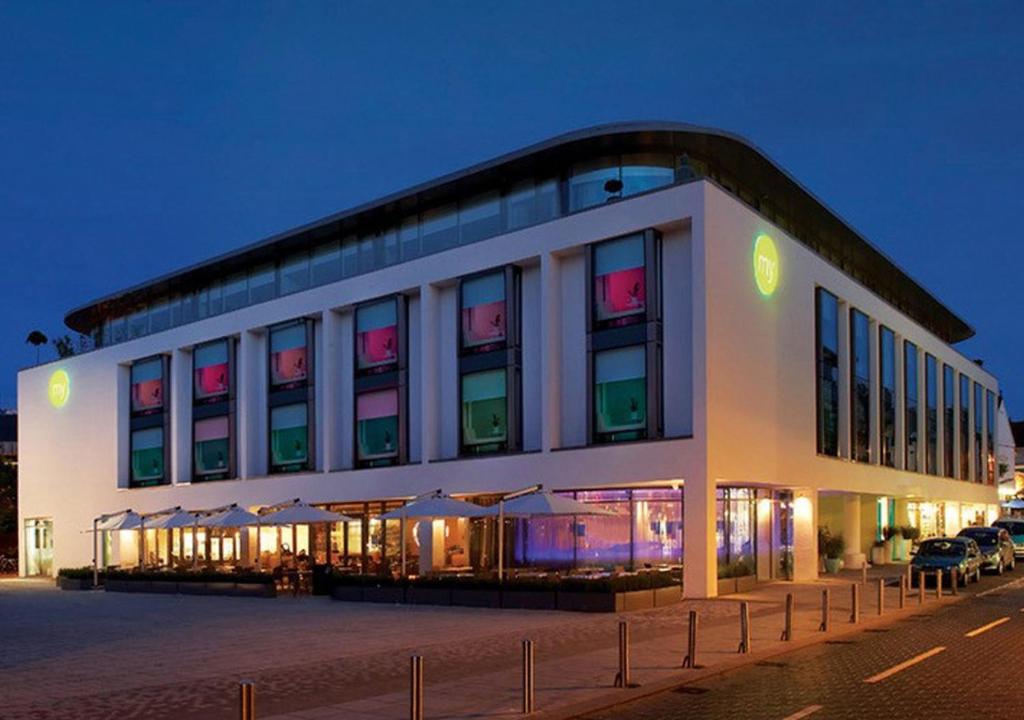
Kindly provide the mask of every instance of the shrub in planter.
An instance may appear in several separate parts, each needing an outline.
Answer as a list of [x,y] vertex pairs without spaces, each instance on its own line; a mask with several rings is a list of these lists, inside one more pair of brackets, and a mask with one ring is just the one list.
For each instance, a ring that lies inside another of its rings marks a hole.
[[891,555],[891,551],[886,541],[879,540],[874,543],[871,549],[871,563],[874,565],[885,565],[889,556]]
[[834,534],[828,533],[825,539],[823,548],[825,557],[825,563],[827,572],[834,574],[839,572],[842,562],[841,558],[846,549],[845,540],[841,534]]

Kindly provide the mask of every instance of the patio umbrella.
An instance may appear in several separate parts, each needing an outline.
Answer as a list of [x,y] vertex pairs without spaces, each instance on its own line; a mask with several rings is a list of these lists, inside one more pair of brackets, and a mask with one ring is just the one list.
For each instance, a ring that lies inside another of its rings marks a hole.
[[100,533],[104,533],[116,530],[134,530],[141,526],[142,518],[130,509],[102,515],[94,519],[92,531],[93,535],[93,569],[94,587],[98,587],[98,552],[97,541]]
[[324,510],[301,502],[297,502],[259,517],[259,525],[285,525],[346,522],[357,522],[354,518],[338,513]]
[[196,521],[197,517],[196,513],[176,509],[173,512],[165,514],[155,519],[146,522],[147,529],[172,529],[188,527],[192,527]]
[[379,516],[381,520],[392,520],[397,519],[401,521],[401,572],[404,577],[406,570],[405,521],[409,518],[466,517],[471,518],[482,517],[489,514],[486,508],[464,501],[452,498],[437,491],[427,496],[413,499],[401,507]]
[[1019,510],[1024,509],[1024,499],[1015,498],[1003,503],[1003,507],[1012,510]]
[[557,495],[549,491],[538,490],[506,500],[502,499],[497,505],[486,508],[487,514],[498,517],[498,563],[499,583],[502,579],[504,568],[504,518],[509,517],[526,518],[542,516],[612,515],[616,513],[561,495]]
[[[197,533],[198,527],[211,528],[236,528],[261,525],[261,518],[257,514],[249,512],[236,504],[232,505],[201,517],[197,521],[194,533]],[[259,570],[260,542],[260,535],[257,529],[256,542],[256,566]],[[198,555],[194,552],[194,558]]]

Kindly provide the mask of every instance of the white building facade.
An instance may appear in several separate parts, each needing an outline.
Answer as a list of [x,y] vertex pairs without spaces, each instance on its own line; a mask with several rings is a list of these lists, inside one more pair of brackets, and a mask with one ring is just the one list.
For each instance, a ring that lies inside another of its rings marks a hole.
[[[857,565],[886,526],[913,524],[927,534],[948,534],[996,515],[994,419],[999,390],[996,378],[952,347],[973,331],[751,145],[729,134],[669,122],[604,126],[563,136],[90,303],[68,314],[68,326],[95,336],[97,350],[19,373],[19,516],[23,573],[46,574],[92,562],[92,519],[116,510],[201,509],[236,502],[251,509],[298,497],[360,519],[305,535],[299,544],[323,560],[371,573],[390,570],[403,542],[413,555],[424,547],[421,529],[399,538],[398,527],[375,518],[406,499],[436,488],[484,503],[534,482],[599,505],[613,515],[509,522],[505,530],[509,566],[681,567],[688,597],[717,595],[722,577],[810,579],[818,574],[817,527],[844,534],[848,564]],[[433,522],[434,544],[420,567],[495,567],[495,521],[446,520]],[[244,533],[199,553],[251,561],[253,537]],[[190,556],[184,536],[147,539],[159,562]],[[123,532],[102,553],[125,564],[136,541]]]

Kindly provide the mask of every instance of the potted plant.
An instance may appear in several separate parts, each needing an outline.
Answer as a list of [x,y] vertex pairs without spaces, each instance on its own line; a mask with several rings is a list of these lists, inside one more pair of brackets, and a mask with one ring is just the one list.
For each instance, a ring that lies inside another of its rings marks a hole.
[[902,535],[902,528],[898,526],[888,526],[883,531],[889,553],[886,556],[887,560],[898,561],[905,560],[906,556],[905,541]]
[[871,550],[871,561],[872,565],[886,565],[887,557],[891,556],[890,544],[885,540],[876,540],[873,544]]
[[834,534],[829,533],[824,544],[825,564],[827,572],[831,574],[837,574],[842,566],[842,557],[846,547],[844,537],[840,534]]
[[901,535],[905,542],[904,545],[904,560],[908,560],[913,546],[920,537],[920,529],[911,525],[905,525],[900,528]]

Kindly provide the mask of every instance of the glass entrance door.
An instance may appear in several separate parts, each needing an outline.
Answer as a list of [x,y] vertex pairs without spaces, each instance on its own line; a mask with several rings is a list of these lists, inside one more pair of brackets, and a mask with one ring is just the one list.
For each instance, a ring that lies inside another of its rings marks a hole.
[[774,492],[773,502],[772,535],[772,575],[773,579],[788,580],[793,580],[793,538],[794,534],[793,519],[793,503],[794,499],[792,491],[784,490]]
[[24,534],[25,560],[25,570],[27,576],[52,576],[53,548],[53,524],[51,519],[38,519],[26,519]]

